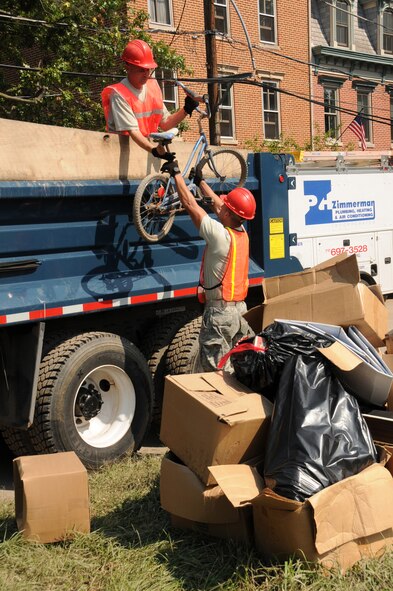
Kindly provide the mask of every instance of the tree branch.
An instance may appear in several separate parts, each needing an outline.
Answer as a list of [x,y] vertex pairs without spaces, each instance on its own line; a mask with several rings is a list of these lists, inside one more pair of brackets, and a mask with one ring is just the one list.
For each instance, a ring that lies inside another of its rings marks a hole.
[[26,103],[35,104],[42,101],[44,92],[43,90],[35,97],[30,99],[26,99],[26,98],[9,95],[5,93],[1,92],[0,93],[0,97],[13,101]]

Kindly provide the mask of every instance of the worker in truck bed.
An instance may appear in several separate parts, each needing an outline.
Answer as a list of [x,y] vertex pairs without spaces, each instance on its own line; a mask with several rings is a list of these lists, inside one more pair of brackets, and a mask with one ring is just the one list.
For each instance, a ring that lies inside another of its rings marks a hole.
[[198,166],[193,179],[209,202],[219,221],[212,218],[197,202],[188,188],[180,172],[177,160],[163,164],[160,171],[167,172],[174,178],[181,202],[206,244],[202,260],[198,290],[198,296],[204,307],[201,331],[199,337],[200,350],[199,369],[203,371],[216,371],[219,360],[243,337],[255,334],[242,315],[248,310],[244,301],[248,291],[249,239],[242,222],[254,218],[256,207],[255,199],[251,192],[244,188],[236,188],[222,198],[215,194],[205,181]]
[[137,39],[128,43],[123,52],[121,58],[125,64],[127,75],[121,82],[105,87],[101,95],[108,131],[130,135],[137,145],[156,157],[167,160],[175,157],[170,153],[166,152],[164,147],[160,146],[154,147],[148,138],[149,134],[157,131],[159,127],[165,131],[177,126],[187,115],[191,116],[198,103],[186,95],[184,106],[174,113],[170,115],[164,104],[161,90],[156,80],[151,77],[154,70],[157,66],[150,46],[144,41]]

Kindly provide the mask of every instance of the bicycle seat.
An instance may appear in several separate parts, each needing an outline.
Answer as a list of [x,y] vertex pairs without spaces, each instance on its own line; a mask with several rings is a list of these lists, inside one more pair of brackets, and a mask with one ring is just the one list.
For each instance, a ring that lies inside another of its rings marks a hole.
[[149,134],[149,139],[150,137],[153,141],[160,142],[171,142],[173,138],[179,134],[179,130],[177,128],[173,128],[165,132],[157,132]]

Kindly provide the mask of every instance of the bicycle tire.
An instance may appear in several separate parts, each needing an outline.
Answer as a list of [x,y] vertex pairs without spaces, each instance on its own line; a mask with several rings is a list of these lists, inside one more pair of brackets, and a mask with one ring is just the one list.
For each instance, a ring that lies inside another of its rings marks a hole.
[[165,190],[168,183],[169,177],[162,174],[151,174],[143,179],[135,193],[133,205],[133,218],[135,227],[139,235],[146,241],[150,243],[156,243],[163,239],[169,232],[173,224],[175,215],[175,211],[165,214],[158,212],[159,198],[157,195],[157,189],[162,186]]
[[[247,162],[241,153],[234,149],[228,148],[222,148],[212,152],[210,157],[214,160],[214,165],[222,180],[217,178],[212,187],[216,194],[226,194],[235,188],[243,186],[247,178],[248,170]],[[212,171],[209,157],[205,156],[201,161],[202,173],[204,177],[208,180],[212,178]]]

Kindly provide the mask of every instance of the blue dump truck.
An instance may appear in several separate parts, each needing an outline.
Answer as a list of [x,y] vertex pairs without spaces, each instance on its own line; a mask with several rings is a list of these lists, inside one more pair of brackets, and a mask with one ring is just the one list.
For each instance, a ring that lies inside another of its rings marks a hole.
[[[140,447],[152,420],[159,420],[165,374],[191,371],[198,349],[198,335],[202,311],[196,297],[200,263],[204,245],[187,215],[178,215],[168,237],[156,244],[148,244],[136,232],[132,217],[133,198],[140,181],[154,165],[140,149],[128,144],[128,138],[1,119],[0,174],[0,422],[3,439],[15,455],[73,450],[87,466],[93,468]],[[251,244],[249,303],[260,304],[269,238],[265,226],[269,218],[285,217],[278,204],[287,200],[285,163],[282,157],[267,155],[268,162],[253,154],[247,156],[249,168],[246,186],[255,193],[258,205],[256,218],[247,226]],[[266,208],[260,200],[264,165],[274,183],[277,195]],[[270,272],[287,272],[291,267],[287,249],[285,258],[271,261]],[[175,147],[180,164],[189,147],[180,141]],[[288,232],[287,217],[280,233]],[[294,259],[293,270],[300,268]]]
[[[136,231],[132,215],[133,198],[141,180],[157,166],[153,159],[123,137],[1,119],[0,158],[0,426],[5,443],[16,455],[74,450],[86,466],[93,468],[140,447],[152,421],[159,421],[165,374],[191,372],[198,350],[198,337],[202,310],[195,296],[204,244],[187,215],[178,215],[169,233],[162,241],[152,244],[143,240]],[[256,196],[257,212],[255,219],[246,225],[250,238],[249,307],[261,303],[263,277],[300,271],[299,255],[291,256],[290,249],[297,246],[296,228],[289,228],[290,195],[300,189],[301,179],[296,179],[296,163],[291,155],[247,154],[248,174],[246,185]],[[179,140],[174,148],[181,167],[190,147]]]

